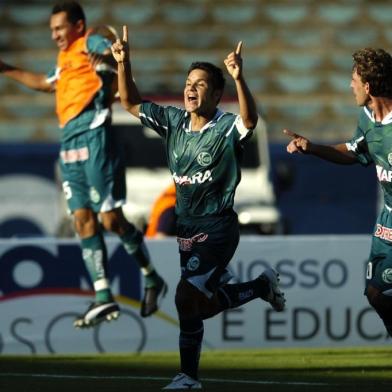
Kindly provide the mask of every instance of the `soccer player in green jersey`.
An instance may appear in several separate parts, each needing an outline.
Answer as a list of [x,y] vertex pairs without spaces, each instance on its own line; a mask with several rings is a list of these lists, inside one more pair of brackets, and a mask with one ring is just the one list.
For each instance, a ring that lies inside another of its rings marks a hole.
[[135,258],[145,278],[145,289],[140,313],[144,318],[157,311],[159,298],[166,292],[166,284],[154,269],[145,246],[142,233],[126,220],[122,211],[122,206],[125,202],[125,169],[119,154],[119,144],[114,140],[111,128],[111,106],[113,99],[113,81],[117,81],[115,70],[116,64],[111,53],[111,41],[87,28],[85,15],[81,6],[75,1],[54,4],[50,18],[51,37],[59,49],[56,68],[47,74],[36,73],[18,68],[0,61],[0,73],[30,88],[49,93],[54,91],[56,99],[56,109],[62,134],[61,141],[60,166],[64,192],[70,210],[74,216],[75,228],[81,240],[82,256],[94,286],[95,298],[84,314],[76,319],[74,325],[78,328],[90,327],[102,321],[117,318],[119,314],[119,307],[113,298],[108,277],[107,264],[107,252],[100,224],[107,230],[116,233],[120,238],[127,252]]
[[122,104],[127,111],[140,119],[143,124],[155,130],[165,140],[167,160],[176,188],[177,239],[179,246],[181,265],[181,278],[177,288],[175,301],[179,319],[180,329],[179,347],[181,362],[181,371],[165,389],[201,389],[201,384],[198,380],[198,367],[204,328],[203,320],[211,317],[226,309],[240,306],[256,298],[260,298],[270,303],[275,310],[282,311],[285,305],[285,299],[278,286],[278,275],[273,269],[268,269],[252,281],[236,284],[227,284],[231,277],[226,268],[237,247],[239,239],[239,229],[237,216],[233,209],[235,191],[240,179],[240,160],[243,144],[256,126],[258,117],[255,103],[242,74],[241,41],[236,50],[228,55],[224,62],[228,71],[235,83],[239,100],[240,115],[222,112],[217,107],[223,93],[225,81],[222,70],[211,63],[197,62],[191,64],[185,81],[184,94],[185,110],[173,107],[166,107],[142,100],[132,76],[129,52],[127,27],[123,26],[123,40],[117,40],[111,48],[118,65],[119,90]]
[[357,105],[364,107],[360,114],[357,129],[352,139],[346,143],[334,145],[319,145],[289,130],[283,131],[292,139],[286,148],[289,153],[302,153],[314,155],[325,160],[341,164],[350,164],[359,163],[366,166],[373,163],[376,167],[376,172],[384,194],[384,206],[378,217],[373,235],[366,276],[366,282],[365,295],[382,320],[388,333],[392,337],[392,59],[391,55],[382,49],[365,48],[354,53],[351,86]]

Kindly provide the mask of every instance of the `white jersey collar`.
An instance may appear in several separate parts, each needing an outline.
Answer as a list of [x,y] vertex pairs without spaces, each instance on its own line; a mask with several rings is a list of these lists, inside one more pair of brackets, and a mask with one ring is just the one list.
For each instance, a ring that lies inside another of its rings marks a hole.
[[[374,116],[374,112],[367,107],[365,105],[364,110],[368,118],[374,123],[376,123],[375,117]],[[392,111],[385,116],[381,122],[382,125],[386,125],[392,123]]]
[[[217,108],[216,112],[213,118],[201,128],[199,132],[202,133],[206,130],[214,126],[217,122],[224,114],[225,113],[218,108]],[[189,122],[187,127],[185,127],[185,131],[189,133],[192,132],[191,125],[191,119],[189,115]],[[189,114],[187,111],[186,116],[186,118]]]

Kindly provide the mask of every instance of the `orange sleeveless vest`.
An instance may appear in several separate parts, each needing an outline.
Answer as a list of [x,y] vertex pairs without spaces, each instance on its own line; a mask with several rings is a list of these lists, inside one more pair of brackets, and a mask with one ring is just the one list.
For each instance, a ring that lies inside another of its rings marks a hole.
[[176,200],[176,192],[175,185],[171,184],[158,198],[155,202],[153,206],[149,221],[147,231],[146,229],[145,237],[150,238],[154,237],[156,235],[158,227],[159,219],[162,213],[167,209],[175,206]]
[[58,79],[56,83],[56,111],[61,128],[72,119],[79,115],[90,102],[102,86],[102,81],[95,71],[90,62],[87,55],[87,42],[88,33],[76,40],[67,50],[58,52],[57,67],[60,71]]

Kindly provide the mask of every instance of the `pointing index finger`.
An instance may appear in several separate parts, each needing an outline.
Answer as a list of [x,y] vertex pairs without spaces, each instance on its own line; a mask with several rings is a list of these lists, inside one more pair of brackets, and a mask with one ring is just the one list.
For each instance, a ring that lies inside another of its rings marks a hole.
[[287,129],[284,129],[283,132],[285,134],[288,136],[292,137],[293,138],[297,138],[298,136],[297,134]]
[[241,55],[242,43],[242,41],[239,41],[238,45],[237,43],[237,49],[236,47],[235,54],[237,55]]
[[123,25],[123,42],[129,43],[128,42],[128,27],[125,25]]

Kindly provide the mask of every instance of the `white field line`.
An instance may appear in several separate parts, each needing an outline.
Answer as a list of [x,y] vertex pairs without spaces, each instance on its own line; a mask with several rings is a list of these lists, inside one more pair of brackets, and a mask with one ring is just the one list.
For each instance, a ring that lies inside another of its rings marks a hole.
[[[78,375],[45,374],[23,373],[0,373],[0,377],[22,377],[58,379],[94,379],[117,380],[128,380],[161,381],[170,381],[171,378],[147,376],[100,376]],[[204,382],[222,383],[237,384],[243,384],[266,385],[293,385],[316,386],[320,386],[333,385],[328,383],[312,382],[300,382],[278,381],[247,380],[222,379],[212,378],[203,378],[199,381]]]

